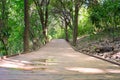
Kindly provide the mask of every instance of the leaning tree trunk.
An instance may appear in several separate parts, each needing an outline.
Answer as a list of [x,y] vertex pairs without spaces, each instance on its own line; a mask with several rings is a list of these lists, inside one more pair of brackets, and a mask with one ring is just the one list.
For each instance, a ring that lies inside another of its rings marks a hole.
[[29,52],[29,27],[30,29],[29,20],[29,0],[24,0],[24,20],[25,24],[24,33],[24,52]]
[[75,6],[75,13],[73,23],[74,28],[73,31],[73,45],[75,46],[77,41],[78,31],[78,18],[79,8],[79,4],[76,3]]

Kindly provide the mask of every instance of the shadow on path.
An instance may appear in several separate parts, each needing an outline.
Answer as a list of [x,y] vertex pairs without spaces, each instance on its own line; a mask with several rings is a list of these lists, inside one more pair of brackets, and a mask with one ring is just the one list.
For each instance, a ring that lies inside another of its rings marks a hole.
[[34,52],[29,53],[20,55],[18,56],[8,58],[0,61],[0,80],[39,80],[120,80],[120,67],[112,64],[93,57],[82,54],[73,50],[71,47],[65,40],[61,39],[56,39],[54,40],[53,40],[45,46],[39,50]]

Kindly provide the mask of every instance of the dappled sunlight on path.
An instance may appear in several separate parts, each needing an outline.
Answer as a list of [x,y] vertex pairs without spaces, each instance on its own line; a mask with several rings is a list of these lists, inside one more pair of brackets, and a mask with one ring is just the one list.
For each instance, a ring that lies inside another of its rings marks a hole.
[[89,68],[77,67],[73,67],[71,68],[66,68],[67,70],[76,71],[82,73],[94,74],[107,73],[120,73],[120,69],[103,69],[93,68]]
[[0,80],[25,80],[27,77],[27,80],[120,80],[120,67],[116,65],[97,59],[93,57],[82,54],[73,50],[71,47],[65,40],[61,39],[55,39],[57,40],[53,40],[37,51],[29,53],[16,56],[5,59],[0,61]]
[[31,63],[28,61],[23,61],[11,59],[6,59],[8,58],[5,59],[1,61],[0,62],[0,67],[11,68],[22,69],[26,70],[30,70],[34,68],[33,66],[29,65]]

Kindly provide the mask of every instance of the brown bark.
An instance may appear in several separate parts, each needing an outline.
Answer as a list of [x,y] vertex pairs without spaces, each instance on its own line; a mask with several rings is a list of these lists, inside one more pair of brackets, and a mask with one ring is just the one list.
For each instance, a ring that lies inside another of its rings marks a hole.
[[24,52],[29,52],[29,27],[30,29],[29,20],[29,0],[24,0],[24,20],[25,24],[24,33]]
[[73,31],[73,45],[75,46],[77,41],[78,31],[78,19],[79,7],[79,3],[78,5],[77,1],[75,1],[75,13],[73,23],[74,28]]
[[48,24],[47,26],[48,22],[48,6],[50,2],[50,0],[46,0],[45,5],[45,9],[41,9],[43,8],[43,3],[44,1],[41,2],[41,4],[38,0],[34,0],[34,2],[36,6],[37,8],[38,6],[37,10],[38,8],[38,13],[40,17],[40,21],[42,25],[42,29],[45,42],[46,44],[48,42],[47,31],[47,30]]
[[68,36],[68,26],[66,20],[65,23],[65,37],[66,41],[69,41]]

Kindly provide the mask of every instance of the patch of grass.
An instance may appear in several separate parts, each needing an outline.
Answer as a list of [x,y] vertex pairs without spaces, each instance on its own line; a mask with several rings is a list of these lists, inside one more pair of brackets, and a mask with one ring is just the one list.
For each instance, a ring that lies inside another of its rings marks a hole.
[[119,37],[120,37],[120,30],[119,32],[120,28],[112,29],[114,28],[109,28],[107,29],[106,29],[102,31],[95,34],[90,34],[89,36],[89,40],[98,40],[109,39],[113,39]]
[[115,29],[111,28],[107,29],[106,29],[95,34],[95,33],[87,35],[81,36],[82,37],[78,38],[76,47],[77,46],[81,46],[80,45],[86,46],[90,44],[88,43],[98,43],[106,41],[114,41],[115,38],[120,38],[120,30],[119,32],[120,28]]

